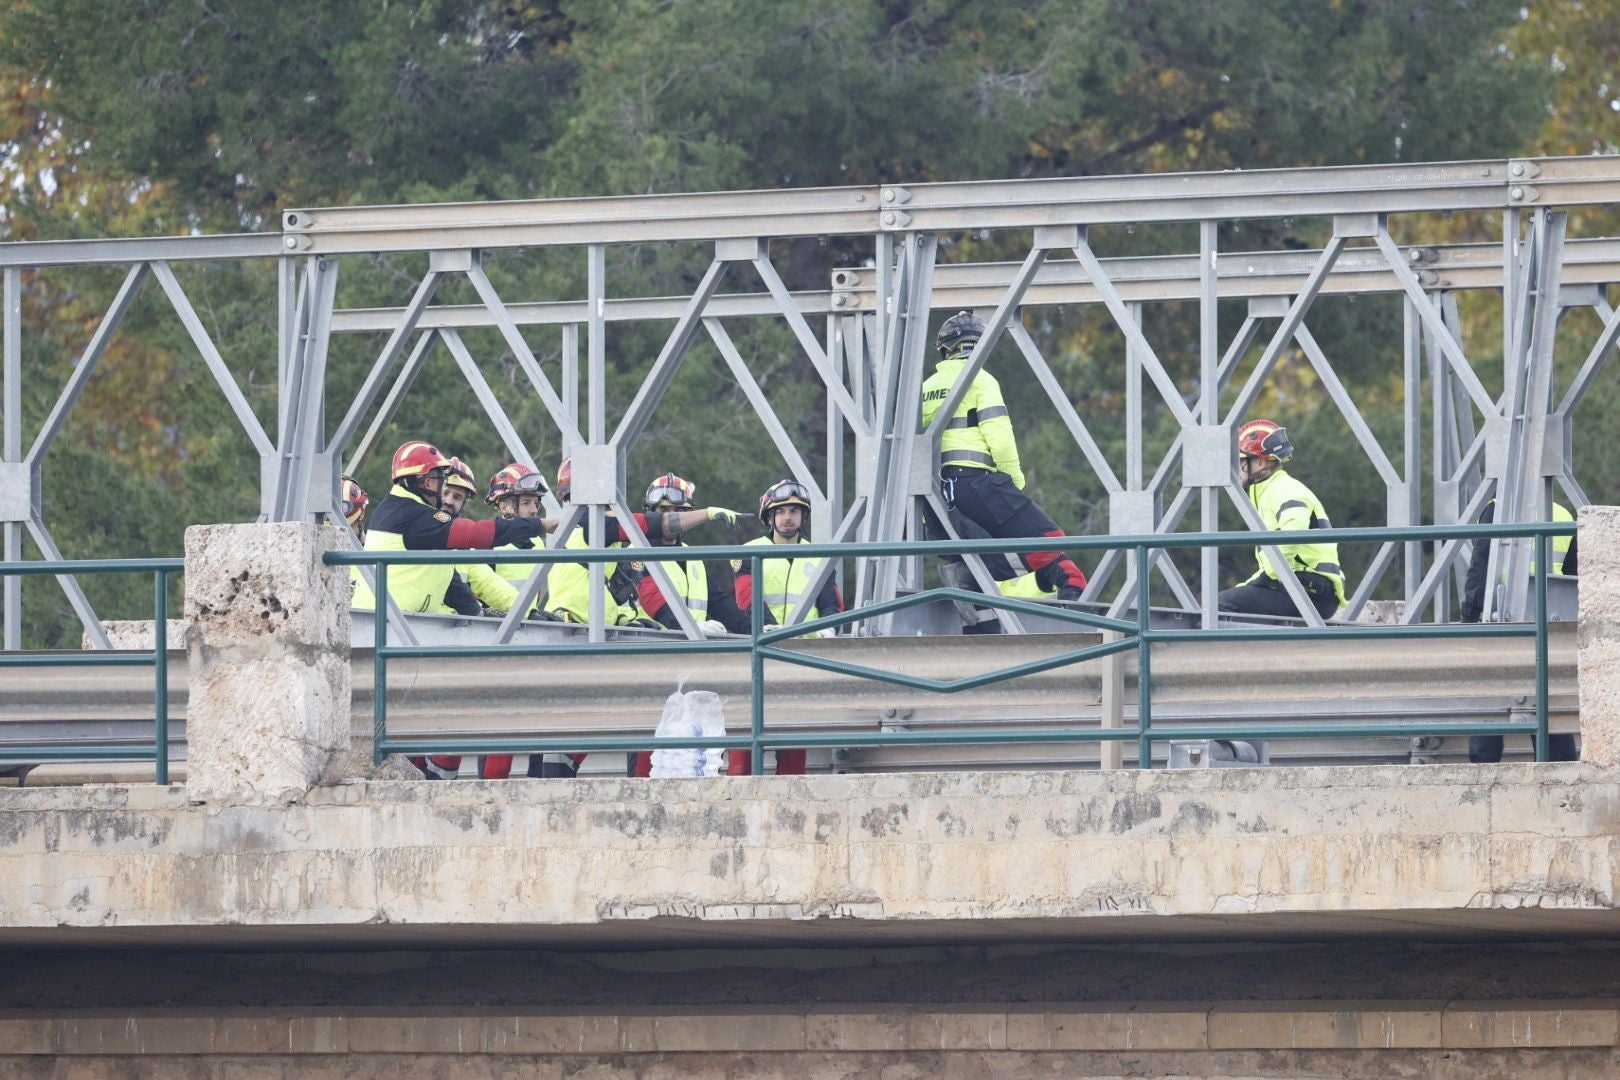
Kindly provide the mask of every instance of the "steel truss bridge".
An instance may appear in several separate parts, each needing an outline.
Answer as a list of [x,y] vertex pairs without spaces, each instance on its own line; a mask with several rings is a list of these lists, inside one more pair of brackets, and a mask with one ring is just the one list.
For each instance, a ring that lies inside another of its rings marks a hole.
[[[1586,157],[505,202],[286,210],[280,233],[0,244],[4,334],[0,506],[5,561],[20,560],[25,530],[48,561],[62,558],[43,510],[42,464],[142,288],[159,288],[218,384],[260,461],[262,520],[336,519],[337,478],[367,459],[435,346],[448,349],[513,460],[536,461],[461,334],[494,329],[574,462],[573,503],[547,509],[567,522],[551,543],[582,526],[595,538],[611,512],[633,533],[624,466],[695,341],[711,341],[790,473],[811,491],[817,520],[836,523],[827,541],[917,539],[924,506],[942,510],[933,469],[940,430],[974,374],[1003,340],[1029,368],[1001,379],[1033,379],[1050,400],[1082,459],[1106,491],[1111,535],[1216,531],[1222,501],[1260,528],[1235,476],[1231,436],[1288,353],[1303,355],[1384,485],[1388,526],[1471,521],[1494,498],[1499,523],[1544,520],[1556,489],[1576,506],[1588,503],[1570,455],[1573,412],[1614,352],[1620,317],[1606,292],[1620,277],[1620,238],[1570,236],[1569,207],[1620,205],[1620,157]],[[23,431],[22,274],[89,265],[127,266],[125,278],[32,440]],[[278,295],[277,404],[274,429],[262,425],[173,268],[177,262],[246,262],[275,268]],[[1391,459],[1308,324],[1320,298],[1349,294],[1399,297],[1403,317],[1387,330],[1404,375],[1402,452]],[[1110,460],[1073,400],[1093,387],[1065,386],[1024,317],[1059,304],[1100,307],[1123,342],[1122,384],[1128,431],[1123,461]],[[819,378],[826,407],[822,446],[796,444],[724,325],[733,319],[781,319]],[[1398,575],[1407,623],[1444,617],[1463,568],[1464,544],[1454,541],[1429,554],[1416,543],[1384,543],[1353,588],[1348,617],[1355,618],[1390,574]],[[710,264],[689,296],[608,295],[608,247],[664,243],[702,247]],[[930,429],[919,431],[915,406],[931,355],[931,318],[963,307],[981,311],[990,328]],[[584,296],[501,296],[485,271],[481,252],[520,248],[577,251],[585,270]],[[427,253],[428,267],[398,308],[338,308],[337,286],[344,264],[383,253]],[[664,343],[617,424],[608,426],[606,328],[626,322],[664,325]],[[868,266],[830,266],[827,289],[792,292],[781,274],[782,240],[835,236],[871,253]],[[1176,378],[1144,328],[1144,311],[1157,304],[1197,311],[1197,378]],[[1326,244],[1318,250],[1221,251],[1222,227],[1280,219],[1321,221]],[[857,560],[845,584],[857,603],[880,603],[923,583],[921,560],[895,556]],[[1502,359],[1502,394],[1490,393],[1465,340],[1457,300],[1470,292],[1500,304],[1501,343],[1472,349]],[[1148,565],[1181,606],[1213,627],[1219,574],[1211,547],[1191,580],[1161,551]],[[1099,258],[1091,230],[1166,225],[1197,244],[1143,257]],[[1589,307],[1601,326],[1573,380],[1555,386],[1554,339],[1562,316]],[[1084,598],[1119,616],[1133,605],[1137,568],[1118,550],[1102,557]],[[1507,585],[1488,599],[1502,618],[1526,617],[1529,543],[1502,541],[1493,556]],[[1452,245],[1397,241],[1455,212],[1495,215],[1501,241]],[[387,334],[352,396],[336,394],[331,348],[335,334]],[[967,233],[1027,252],[1019,263],[968,264],[943,261],[941,240]],[[1148,461],[1142,428],[1151,402],[1166,410],[1180,431],[1160,461]],[[21,579],[4,579],[3,647],[21,647]],[[96,647],[110,642],[75,579],[58,579]],[[559,327],[561,368],[548,374],[524,330]],[[593,570],[591,640],[603,639],[600,569]],[[434,303],[449,282],[469,284],[477,304]],[[1221,326],[1221,303],[1247,303],[1239,326]],[[1322,623],[1294,581],[1284,576],[1308,624]],[[390,614],[396,640],[415,642],[410,620]],[[519,622],[512,614],[493,637],[510,642]],[[993,587],[981,562],[969,559],[981,586]],[[680,611],[687,636],[701,634]]]

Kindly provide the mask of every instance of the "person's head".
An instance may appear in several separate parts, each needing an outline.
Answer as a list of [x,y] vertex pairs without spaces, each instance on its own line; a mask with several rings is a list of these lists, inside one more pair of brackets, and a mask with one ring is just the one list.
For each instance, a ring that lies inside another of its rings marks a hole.
[[556,480],[555,493],[560,502],[571,502],[571,456],[563,458],[560,462]]
[[459,457],[453,456],[448,459],[448,471],[441,495],[441,508],[454,517],[459,517],[468,503],[477,493],[476,483],[469,465],[465,464]]
[[[665,473],[652,481],[645,494],[644,505],[647,512],[678,512],[694,510],[695,484],[673,473]],[[663,541],[666,546],[678,543],[678,536],[666,534]]]
[[760,500],[759,517],[774,542],[791,543],[808,533],[811,507],[809,493],[804,486],[791,479],[783,479],[774,484],[763,493]]
[[444,481],[448,473],[449,462],[436,446],[424,441],[414,440],[402,444],[394,454],[391,467],[391,479],[431,506],[439,508]]
[[1293,456],[1294,450],[1285,428],[1268,419],[1252,419],[1241,426],[1237,436],[1240,478],[1245,488],[1269,478]]
[[495,507],[501,518],[506,519],[540,517],[542,510],[542,501],[547,489],[543,476],[530,466],[520,463],[511,463],[497,472],[490,480],[486,502]]
[[964,310],[948,318],[941,326],[936,337],[936,346],[942,359],[960,355],[970,351],[984,335],[986,327],[982,320],[970,312]]
[[363,536],[364,530],[363,520],[369,504],[369,496],[352,477],[345,475],[341,478],[340,495],[341,509],[346,521],[357,537]]

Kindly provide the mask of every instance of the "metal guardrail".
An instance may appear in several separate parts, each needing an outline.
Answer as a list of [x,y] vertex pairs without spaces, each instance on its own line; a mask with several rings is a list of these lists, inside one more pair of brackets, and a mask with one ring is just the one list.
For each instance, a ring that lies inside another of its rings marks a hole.
[[153,574],[153,648],[149,651],[113,651],[97,649],[78,651],[36,650],[0,650],[0,667],[62,667],[151,666],[154,671],[153,742],[133,745],[87,745],[79,741],[0,745],[0,764],[54,761],[154,761],[156,784],[169,783],[169,767],[167,623],[168,611],[167,591],[169,575],[184,573],[184,561],[181,557],[113,560],[61,560],[0,562],[0,576],[135,573]]
[[[1027,553],[1058,548],[1070,551],[1128,550],[1136,563],[1134,620],[1113,618],[1050,605],[941,587],[792,625],[766,629],[763,589],[754,591],[751,607],[752,630],[746,640],[551,643],[522,645],[390,646],[387,619],[374,620],[374,735],[377,760],[392,752],[412,755],[647,750],[648,737],[458,739],[430,736],[390,739],[387,728],[387,669],[389,660],[551,656],[749,654],[751,662],[751,721],[748,735],[657,740],[663,748],[750,749],[753,774],[762,773],[764,749],[801,747],[1137,741],[1139,767],[1151,768],[1153,742],[1173,738],[1206,739],[1527,734],[1533,736],[1536,761],[1548,760],[1547,539],[1575,535],[1575,525],[1568,522],[1270,532],[1158,534],[1154,535],[796,545],[794,558],[827,558]],[[1182,642],[1340,641],[1361,638],[1421,639],[1438,637],[1533,637],[1535,641],[1535,720],[1503,723],[1398,722],[1279,725],[1154,726],[1152,716],[1152,645]],[[1534,549],[1534,622],[1518,623],[1198,629],[1155,629],[1151,625],[1149,554],[1160,549],[1253,547],[1262,537],[1266,544],[1373,542],[1377,543],[1531,537]],[[765,660],[770,660],[947,695],[1131,650],[1136,653],[1139,701],[1136,728],[1018,728],[915,732],[768,733],[765,728]],[[913,676],[783,649],[779,643],[877,617],[937,599],[958,600],[1011,612],[1043,616],[1120,635],[1117,639],[970,676],[947,680]],[[636,547],[636,558],[654,562],[722,558],[749,561],[756,581],[763,581],[763,561],[776,555],[758,544],[715,547]],[[328,552],[327,564],[375,566],[380,596],[391,565],[464,564],[468,552],[360,552]],[[502,551],[502,563],[622,562],[626,553],[620,548]]]

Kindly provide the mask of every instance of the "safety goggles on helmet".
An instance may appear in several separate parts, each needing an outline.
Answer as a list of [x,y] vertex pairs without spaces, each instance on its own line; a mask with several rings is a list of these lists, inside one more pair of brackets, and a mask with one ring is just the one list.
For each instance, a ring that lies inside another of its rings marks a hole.
[[369,496],[353,478],[345,475],[341,481],[341,510],[347,522],[351,525],[356,524],[363,516],[369,504]]
[[512,463],[497,472],[490,480],[486,502],[493,505],[505,496],[520,494],[535,494],[542,495],[548,490],[543,477],[536,471],[530,467],[521,463]]
[[777,508],[788,505],[797,505],[803,507],[808,514],[811,506],[809,491],[795,480],[785,479],[773,485],[765,491],[761,497],[759,511],[759,520],[769,529],[772,525],[772,515]]
[[690,508],[695,504],[695,484],[673,473],[666,473],[652,482],[645,494],[645,505],[648,510],[655,510],[666,504],[673,507]]

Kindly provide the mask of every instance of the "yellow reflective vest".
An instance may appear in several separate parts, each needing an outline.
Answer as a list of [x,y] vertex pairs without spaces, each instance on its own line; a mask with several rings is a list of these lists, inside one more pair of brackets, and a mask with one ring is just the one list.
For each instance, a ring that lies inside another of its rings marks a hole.
[[[971,382],[956,412],[941,433],[939,466],[959,466],[998,471],[1008,474],[1017,488],[1022,489],[1025,483],[1009,413],[996,379],[982,369]],[[968,354],[963,353],[938,362],[934,372],[923,384],[922,421],[925,428],[931,423],[967,362]]]
[[[547,584],[545,609],[571,621],[584,623],[589,621],[589,563],[560,562],[552,565]],[[609,626],[627,623],[640,616],[638,607],[622,604],[604,587],[604,624]],[[571,533],[564,546],[573,549],[587,549],[586,529],[580,528]],[[619,564],[603,564],[604,576],[611,578]],[[513,569],[532,570],[532,567],[513,567]],[[616,543],[607,546],[623,546]]]
[[[452,564],[432,565],[395,565],[388,568],[387,581],[389,596],[403,612],[450,614],[456,613],[442,601],[456,570]],[[366,533],[364,551],[407,551],[402,534],[377,527],[380,518],[385,518],[380,509]],[[359,583],[351,604],[356,609],[373,610],[376,606],[375,598],[356,573]],[[387,498],[402,498],[432,510],[424,501],[402,486],[395,484]]]
[[[1317,528],[1331,528],[1331,523],[1320,502],[1311,490],[1284,470],[1279,469],[1264,480],[1250,485],[1247,493],[1267,529],[1273,531],[1299,531]],[[1280,544],[1280,549],[1292,570],[1318,573],[1331,579],[1341,607],[1345,602],[1344,578],[1335,543]],[[1255,550],[1258,571],[1249,581],[1255,581],[1262,576],[1277,580],[1277,571],[1258,545]]]
[[[792,613],[807,595],[812,577],[816,575],[822,560],[814,558],[779,557],[762,560],[761,569],[763,580],[753,580],[750,587],[754,590],[763,590],[765,608],[777,624],[786,625]],[[768,535],[750,541],[744,546],[767,545],[783,550],[791,550],[791,545],[775,545]],[[809,620],[834,613],[821,611],[813,606],[806,611],[805,619]],[[748,572],[748,559],[737,564],[740,572]]]
[[1038,579],[1038,574],[1028,573],[1018,577],[998,582],[998,589],[1004,596],[1023,599],[1045,599],[1053,597],[1057,594],[1057,588],[1043,588]]

